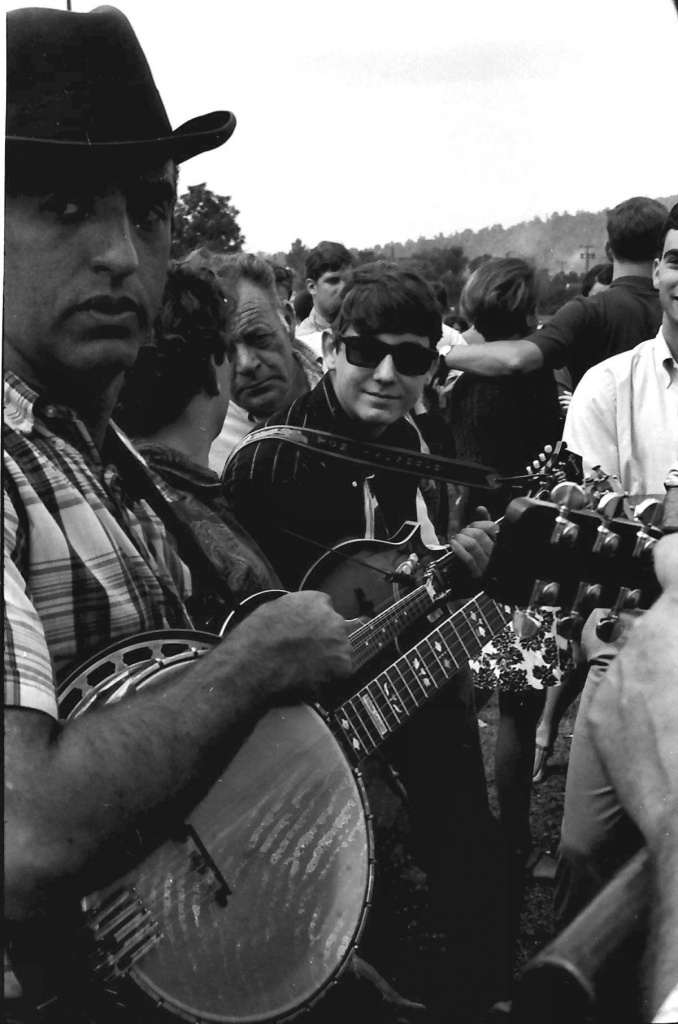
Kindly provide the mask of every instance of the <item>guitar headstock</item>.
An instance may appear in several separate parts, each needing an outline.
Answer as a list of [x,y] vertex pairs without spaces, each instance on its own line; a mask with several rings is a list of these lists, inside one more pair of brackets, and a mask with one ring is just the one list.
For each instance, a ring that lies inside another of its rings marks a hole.
[[547,501],[553,487],[558,483],[564,481],[579,481],[581,477],[581,460],[570,451],[562,440],[551,445],[547,445],[539,455],[527,466],[524,474],[512,477],[504,478],[503,482],[511,487],[516,493]]
[[660,533],[662,502],[649,500],[636,506],[634,520],[619,517],[626,501],[624,495],[609,490],[597,496],[595,509],[586,508],[590,497],[582,486],[563,480],[552,489],[549,501],[519,497],[511,502],[504,517],[485,580],[485,591],[498,601],[526,609],[528,623],[530,610],[542,605],[560,607],[560,629],[564,636],[575,636],[593,607],[611,608],[600,632],[612,638],[617,630],[620,611],[648,607],[658,595],[659,589],[652,565],[651,550]]

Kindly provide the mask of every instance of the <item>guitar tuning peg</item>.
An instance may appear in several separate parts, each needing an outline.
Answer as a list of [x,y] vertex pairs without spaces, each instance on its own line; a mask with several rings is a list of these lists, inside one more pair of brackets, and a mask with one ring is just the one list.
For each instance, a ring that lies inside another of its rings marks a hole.
[[611,643],[619,638],[623,629],[619,615],[609,615],[601,618],[596,626],[596,634],[604,643]]
[[608,527],[608,523],[618,514],[623,501],[623,495],[609,490],[599,499],[596,510],[602,521],[597,530],[596,539],[593,546],[593,551],[598,554],[612,555],[619,549],[620,539],[618,535]]
[[567,640],[578,639],[587,616],[600,600],[603,590],[601,585],[582,582],[579,586],[574,600],[570,609],[562,613],[556,619],[556,628],[560,636]]
[[551,543],[558,544],[573,545],[577,540],[579,533],[579,529],[569,518],[571,511],[583,508],[586,503],[586,496],[583,488],[576,484],[568,481],[562,481],[553,488],[550,494],[551,501],[560,507],[551,537]]
[[560,589],[558,583],[541,580],[537,580],[533,587],[528,605],[523,609],[516,609],[513,618],[513,627],[516,634],[520,639],[529,639],[535,636],[540,626],[540,621],[535,614],[538,608],[545,605],[552,606],[557,603]]
[[641,590],[621,586],[616,600],[609,613],[601,618],[596,627],[596,633],[599,638],[607,643],[617,640],[621,634],[623,627],[620,616],[622,611],[635,609],[639,606],[641,599]]
[[[634,516],[642,525],[638,533],[633,553],[633,557],[641,557],[654,546],[660,534],[659,529],[662,523],[663,515],[663,503],[657,499],[649,498],[638,504],[634,511]],[[654,535],[649,531],[656,530]]]

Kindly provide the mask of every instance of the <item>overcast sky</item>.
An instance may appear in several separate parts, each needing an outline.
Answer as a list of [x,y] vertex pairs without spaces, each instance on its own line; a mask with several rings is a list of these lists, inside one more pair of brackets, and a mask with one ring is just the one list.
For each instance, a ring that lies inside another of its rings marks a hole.
[[[666,195],[676,192],[678,147],[675,112],[678,17],[670,0],[337,0],[118,0],[117,5],[130,19],[146,53],[173,126],[213,109],[232,109],[239,121],[234,136],[223,148],[185,163],[179,189],[204,181],[213,192],[232,196],[249,251],[284,252],[298,236],[310,247],[326,237],[358,248],[500,223],[506,225],[555,211],[597,210],[635,194]],[[97,3],[71,0],[74,11],[92,10]],[[5,9],[36,4],[5,2]],[[41,5],[66,8],[65,0]]]

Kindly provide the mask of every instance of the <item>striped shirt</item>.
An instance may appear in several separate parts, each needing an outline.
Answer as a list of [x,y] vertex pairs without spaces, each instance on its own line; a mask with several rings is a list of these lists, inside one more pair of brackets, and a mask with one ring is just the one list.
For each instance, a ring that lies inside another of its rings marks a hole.
[[192,626],[183,603],[190,594],[190,576],[167,537],[164,527],[144,501],[129,496],[117,471],[107,459],[108,438],[100,455],[85,427],[72,410],[47,403],[12,373],[5,371],[3,452],[5,629],[4,636],[5,704],[25,706],[58,717],[58,686],[76,666],[111,643],[146,630]]

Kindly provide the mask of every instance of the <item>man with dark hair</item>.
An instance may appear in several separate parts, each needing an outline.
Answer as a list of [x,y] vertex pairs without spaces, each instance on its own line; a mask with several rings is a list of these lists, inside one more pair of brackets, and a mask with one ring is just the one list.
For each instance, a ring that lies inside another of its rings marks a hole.
[[[7,105],[4,314],[4,422],[3,441],[5,732],[5,915],[15,971],[30,990],[56,958],[57,941],[47,950],[46,925],[50,912],[62,925],[69,903],[109,883],[162,836],[183,838],[183,818],[224,770],[247,730],[278,696],[351,672],[347,626],[321,595],[290,595],[260,610],[170,678],[68,721],[61,703],[69,674],[112,643],[125,644],[135,633],[193,627],[184,604],[192,589],[191,570],[151,506],[157,498],[137,457],[109,420],[124,374],[148,338],[162,298],[168,263],[177,163],[225,143],[236,125],[232,113],[217,110],[172,130],[141,47],[127,18],[110,6],[85,14],[35,8],[9,12],[7,23]],[[36,920],[35,927],[24,974],[15,958],[17,933]],[[60,1020],[85,1019],[69,1005],[62,1006]],[[158,910],[161,918],[172,902],[167,891]],[[144,950],[130,948],[133,962]]]
[[628,350],[656,333],[661,321],[661,307],[652,282],[652,265],[659,248],[661,232],[667,209],[656,200],[637,196],[620,204],[608,213],[608,253],[613,263],[613,279],[609,290],[588,298],[579,296],[564,305],[539,331],[520,341],[498,341],[489,346],[455,347],[445,354],[446,362],[451,369],[465,370],[485,376],[497,376],[534,371],[544,365],[552,369],[568,366],[575,387],[587,369],[609,356]]
[[[342,435],[378,439],[379,443],[420,450],[420,437],[407,414],[415,406],[436,362],[436,343],[441,335],[441,311],[429,285],[415,272],[383,262],[359,266],[349,278],[333,330],[325,332],[324,347],[328,371],[311,393],[301,396],[290,407],[265,421],[264,426],[279,423],[310,426]],[[379,506],[378,533],[385,538],[396,532],[404,521],[422,519],[428,540],[435,545],[435,534],[419,502],[416,478],[334,462],[324,470],[314,454],[303,455],[283,442],[264,441],[244,447],[226,468],[226,485],[236,514],[263,545],[285,585],[294,589],[319,553],[318,543],[331,545],[348,537],[374,536],[374,506]],[[292,537],[284,533],[287,526],[298,536]]]
[[[309,316],[298,325],[296,332],[298,337],[315,334],[328,328],[340,305],[340,298],[347,275],[356,260],[345,246],[337,242],[321,241],[309,254],[306,261],[306,287],[313,300],[313,308]],[[312,344],[313,349],[318,348],[320,343],[318,338],[318,345]]]
[[[564,437],[570,449],[581,457],[585,474],[598,467],[613,479],[614,489],[624,489],[632,498],[650,494],[663,496],[666,483],[678,457],[678,203],[664,220],[661,255],[653,261],[653,278],[664,314],[658,334],[630,350],[607,359],[589,370],[574,393],[564,429]],[[624,635],[608,644],[597,637],[595,629],[602,612],[592,614],[584,629],[581,643],[591,665],[583,693],[570,755],[562,829],[556,907],[561,926],[569,922],[641,842],[637,830],[621,812],[618,801],[605,776],[585,725],[587,712],[611,660],[617,655],[626,639]]]
[[[489,948],[497,939],[492,901],[499,866],[494,862],[489,818],[470,671],[456,674],[385,748],[388,759],[394,762],[410,794],[421,863],[428,871],[434,930],[446,932],[450,959],[432,969],[427,999],[435,1021],[448,1019],[453,1007],[462,1014],[492,998],[495,962]],[[429,284],[415,272],[393,263],[379,262],[358,266],[349,277],[332,330],[323,335],[327,373],[313,391],[263,425],[286,424],[315,428],[342,437],[420,451],[420,436],[408,416],[436,366],[436,344],[441,336],[441,310]],[[257,440],[256,430],[225,467],[225,488],[235,513],[248,527],[287,587],[297,587],[306,570],[324,550],[348,538],[388,538],[407,520],[427,524],[429,542],[437,543],[420,498],[416,478],[335,459],[273,439]],[[459,560],[455,591],[459,596],[473,588],[470,581],[484,571],[496,526],[484,518],[454,536],[451,545]],[[481,981],[476,962],[483,957],[485,975]],[[481,937],[473,923],[485,920]],[[454,985],[449,985],[449,973],[454,970]]]
[[664,479],[669,467],[678,455],[678,266],[678,203],[665,219],[659,242],[659,255],[653,262],[653,279],[662,311],[661,325],[657,333],[632,349],[600,362],[585,374],[573,396],[564,430],[564,438],[571,450],[582,457],[584,473],[588,474],[597,466],[610,475],[624,490],[632,494],[656,494],[662,492]]

